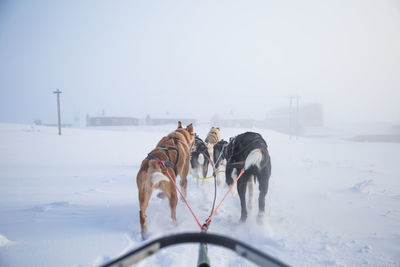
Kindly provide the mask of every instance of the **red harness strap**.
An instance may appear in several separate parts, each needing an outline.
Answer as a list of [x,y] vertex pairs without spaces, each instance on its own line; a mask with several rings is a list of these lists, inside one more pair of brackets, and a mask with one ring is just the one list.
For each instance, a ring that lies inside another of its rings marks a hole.
[[153,158],[160,164],[160,165],[163,171],[165,171],[165,172],[170,180],[174,185],[177,190],[187,206],[197,223],[201,230],[202,227],[198,219],[191,208],[186,199],[176,184],[176,183],[169,173],[166,166],[164,161],[161,160],[156,157]]
[[154,156],[154,160],[156,160],[160,165],[163,170],[166,170],[166,167],[165,162]]
[[202,228],[202,227],[198,219],[194,213],[190,206],[186,200],[184,196],[179,189],[175,182],[170,175],[167,169],[165,169],[166,173],[171,181],[172,181],[176,188],[179,193],[186,204],[191,213],[196,221],[199,227]]
[[161,160],[156,157],[153,158],[160,164],[160,165],[162,169],[167,175],[170,180],[174,185],[177,190],[193,216],[201,230],[207,230],[207,229],[212,217],[213,217],[227,196],[239,179],[243,174],[245,171],[245,169],[242,169],[240,173],[228,190],[221,201],[220,202],[217,207],[206,221],[204,225],[201,225],[200,221],[198,219],[191,208],[186,199],[178,187],[176,183],[169,173],[166,166],[164,161]]
[[240,173],[228,190],[223,198],[220,202],[217,207],[212,214],[206,221],[205,225],[203,225],[202,229],[206,229],[211,220],[211,219],[219,208],[222,203],[228,194],[232,189],[233,187],[245,171],[243,168]]

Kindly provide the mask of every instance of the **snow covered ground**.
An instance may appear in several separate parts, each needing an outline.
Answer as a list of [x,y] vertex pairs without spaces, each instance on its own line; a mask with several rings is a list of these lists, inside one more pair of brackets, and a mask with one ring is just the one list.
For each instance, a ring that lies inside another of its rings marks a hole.
[[[97,266],[142,244],[139,225],[136,175],[141,162],[161,137],[175,129],[175,125],[152,127],[123,127],[107,129],[63,129],[63,135],[58,137],[56,128],[25,125],[0,124],[0,266]],[[212,221],[209,231],[237,238],[293,266],[400,266],[400,143],[362,143],[345,141],[338,138],[294,139],[271,131],[251,129],[261,133],[268,143],[272,161],[272,174],[267,198],[265,223],[260,227],[255,221],[256,210],[251,213],[246,224],[238,224],[240,213],[239,199],[230,195],[222,205]],[[171,225],[168,201],[159,199],[153,194],[148,210],[148,224],[153,238],[168,234],[199,230],[183,202],[179,201],[177,210],[178,226]],[[196,266],[198,245],[190,244],[167,248],[141,262],[138,266]],[[189,177],[188,199],[198,217],[204,220],[209,215],[213,194],[213,181],[209,180],[198,188],[194,177]],[[250,262],[223,248],[208,246],[212,266],[251,266]],[[248,130],[223,128],[221,134],[225,139]],[[195,130],[203,139],[210,126],[198,126]],[[221,185],[218,189],[217,202],[223,195],[227,188]]]

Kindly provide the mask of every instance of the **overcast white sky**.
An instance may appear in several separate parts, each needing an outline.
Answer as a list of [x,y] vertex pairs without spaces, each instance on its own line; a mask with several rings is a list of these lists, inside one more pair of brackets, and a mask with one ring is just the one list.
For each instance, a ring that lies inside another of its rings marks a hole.
[[400,121],[400,0],[265,1],[216,1],[180,1],[12,1],[0,0],[0,122],[31,122],[37,118],[51,123],[56,121],[55,88],[62,89],[62,110],[65,118],[71,122],[74,113],[79,112],[81,116],[100,113],[103,108],[108,115],[128,115],[143,117],[147,114],[161,114],[167,111],[178,115],[209,118],[216,113],[226,113],[233,109],[234,113],[262,119],[270,108],[289,105],[288,95],[299,95],[302,103],[318,102],[324,105],[326,121]]

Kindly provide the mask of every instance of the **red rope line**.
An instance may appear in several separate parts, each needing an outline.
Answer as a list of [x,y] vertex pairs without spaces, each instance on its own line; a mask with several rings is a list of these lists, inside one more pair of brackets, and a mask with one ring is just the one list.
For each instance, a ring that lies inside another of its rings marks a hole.
[[200,228],[201,229],[202,229],[202,225],[200,223],[198,219],[194,213],[190,206],[181,192],[175,182],[170,175],[167,169],[165,168],[166,173],[171,181],[172,181],[180,195],[186,204],[189,209],[191,213],[195,219],[197,223]]
[[[228,190],[223,198],[220,202],[219,204],[210,217],[207,219],[205,224],[208,225],[211,220],[211,219],[219,208],[222,203],[226,197],[238,180],[242,175],[245,171],[246,170],[242,169],[239,175],[235,180]],[[203,227],[206,227],[204,226],[201,228],[204,229]]]
[[[179,189],[176,183],[171,176],[168,171],[164,162],[156,158],[156,160],[165,171],[168,177],[174,185],[177,190],[187,206],[197,223],[201,230],[207,230],[207,229],[212,217],[213,217],[229,193],[242,175],[245,171],[245,169],[242,169],[238,176],[228,190],[220,202],[217,207],[206,221],[204,225],[202,226],[200,222],[194,213],[183,194],[182,193]],[[215,173],[215,168],[213,165],[214,171]]]

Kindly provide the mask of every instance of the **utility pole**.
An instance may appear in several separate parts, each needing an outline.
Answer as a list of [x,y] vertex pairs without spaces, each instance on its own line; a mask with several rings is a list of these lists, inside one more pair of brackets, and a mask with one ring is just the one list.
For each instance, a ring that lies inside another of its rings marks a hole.
[[63,92],[61,91],[57,88],[57,90],[53,92],[53,93],[57,95],[57,102],[58,118],[58,134],[61,135],[61,121],[60,104],[60,94]]

